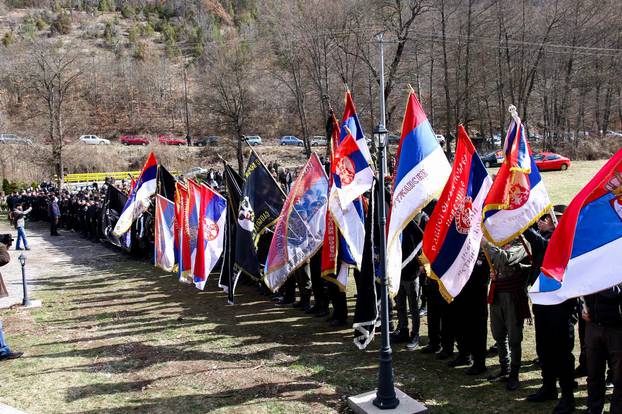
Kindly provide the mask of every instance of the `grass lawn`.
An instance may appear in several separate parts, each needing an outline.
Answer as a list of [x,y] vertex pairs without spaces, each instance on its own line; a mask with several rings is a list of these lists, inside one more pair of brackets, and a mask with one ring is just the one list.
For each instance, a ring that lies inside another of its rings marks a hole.
[[[44,302],[44,308],[28,311],[16,309],[0,311],[8,341],[12,348],[25,352],[24,358],[1,363],[0,401],[32,413],[288,413],[349,413],[345,400],[349,396],[373,389],[377,380],[377,353],[379,338],[373,341],[368,351],[359,351],[352,343],[352,329],[333,330],[324,322],[292,308],[279,308],[247,286],[239,286],[236,306],[230,306],[214,279],[204,293],[178,283],[175,277],[96,244],[91,244],[71,234],[44,242],[31,252],[32,260],[49,260],[49,269],[37,277],[34,296]],[[492,384],[483,379],[465,376],[464,368],[450,369],[432,357],[394,347],[394,366],[397,385],[405,392],[425,403],[432,413],[551,413],[554,403],[530,405],[523,399],[539,386],[539,370],[532,362],[535,357],[533,326],[526,326],[523,350],[522,388],[514,393],[506,392],[502,384]],[[568,201],[603,163],[577,163],[568,172],[543,174],[555,203]],[[582,378],[576,395],[580,406],[585,404],[585,382]],[[496,357],[487,360],[490,368],[497,369]],[[45,228],[32,228],[30,233],[44,234]],[[350,316],[353,312],[354,302],[350,291]],[[425,336],[427,329],[424,322],[421,332]]]

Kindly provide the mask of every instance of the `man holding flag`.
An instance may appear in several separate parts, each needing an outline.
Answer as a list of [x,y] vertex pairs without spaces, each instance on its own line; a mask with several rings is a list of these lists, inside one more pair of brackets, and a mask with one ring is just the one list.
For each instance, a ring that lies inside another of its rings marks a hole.
[[587,359],[588,383],[588,413],[602,413],[605,402],[605,365],[608,360],[612,370],[614,387],[610,413],[622,414],[622,273],[617,261],[622,250],[622,149],[617,152],[569,204],[551,238],[543,260],[540,274],[531,288],[529,294],[533,303],[540,305],[557,305],[580,296],[586,297],[582,316],[586,323],[585,339]]
[[132,189],[128,199],[112,233],[115,237],[119,238],[130,229],[132,223],[150,206],[150,197],[155,194],[157,185],[157,170],[158,168],[155,156],[151,151],[147,160],[135,185]]
[[507,378],[507,390],[516,390],[519,386],[519,373],[521,365],[523,330],[524,320],[531,318],[527,295],[528,267],[525,263],[529,255],[523,242],[516,239],[551,208],[549,197],[535,162],[532,158],[524,127],[513,105],[509,109],[512,117],[504,145],[505,158],[486,198],[483,210],[483,232],[491,245],[485,247],[492,260],[491,276],[492,280],[489,296],[491,323],[491,329],[499,350],[500,372],[489,379],[494,380],[502,380]]

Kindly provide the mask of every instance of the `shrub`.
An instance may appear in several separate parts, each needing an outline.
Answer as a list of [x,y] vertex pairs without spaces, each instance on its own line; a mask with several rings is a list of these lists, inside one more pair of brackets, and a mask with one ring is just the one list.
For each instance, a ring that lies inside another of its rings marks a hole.
[[36,20],[36,26],[39,31],[43,30],[46,28],[47,24],[44,18],[40,14]]
[[116,26],[114,22],[108,21],[105,26],[103,34],[103,37],[107,45],[112,46],[114,45],[116,37],[117,37],[118,33]]
[[56,19],[54,20],[50,26],[50,34],[53,35],[57,34],[64,35],[71,33],[72,27],[71,17],[68,14],[62,13],[57,15]]
[[134,10],[131,6],[127,5],[123,5],[123,6],[121,9],[121,14],[124,18],[128,19],[134,16],[135,15],[135,11]]
[[137,26],[133,26],[129,29],[128,34],[128,39],[130,43],[131,44],[135,44],[137,41],[140,35],[140,28]]
[[144,61],[146,59],[147,53],[147,44],[144,42],[139,42],[137,43],[134,49],[133,57],[138,60]]
[[8,31],[10,32],[6,32],[2,39],[2,42],[3,46],[8,48],[10,46],[15,43],[16,40],[15,35],[12,31]]

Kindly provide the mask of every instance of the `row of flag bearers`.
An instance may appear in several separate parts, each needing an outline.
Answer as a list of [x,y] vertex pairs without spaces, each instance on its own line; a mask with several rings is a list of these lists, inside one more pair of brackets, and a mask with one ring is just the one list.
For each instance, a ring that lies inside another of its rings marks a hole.
[[[272,290],[278,289],[292,273],[319,251],[322,257],[322,274],[345,290],[353,269],[361,270],[366,231],[365,218],[370,198],[365,196],[374,184],[373,161],[351,95],[346,92],[344,114],[340,123],[333,114],[329,122],[331,148],[328,174],[316,154],[309,159],[286,196],[253,149],[243,177],[225,164],[226,198],[205,184],[191,180],[174,182],[173,191],[158,184],[159,169],[154,154],[150,155],[130,194],[112,234],[120,238],[129,230],[131,223],[149,207],[151,198],[155,196],[155,263],[167,271],[177,268],[180,279],[191,282],[202,290],[210,273],[220,264],[218,271],[233,273],[233,285],[242,271],[257,279],[263,278]],[[495,246],[503,246],[517,239],[542,216],[552,212],[550,199],[532,156],[524,127],[514,107],[510,108],[512,118],[504,145],[505,158],[494,180],[488,174],[464,128],[459,126],[453,166],[449,163],[415,94],[411,89],[408,98],[390,191],[390,207],[387,225],[387,275],[391,295],[397,294],[403,263],[402,232],[432,199],[438,199],[417,251],[429,277],[438,281],[443,297],[450,301],[458,295],[466,283],[478,257],[482,236]],[[533,303],[551,304],[607,288],[619,282],[611,266],[602,266],[603,276],[590,281],[573,276],[612,254],[621,242],[622,188],[618,152],[571,204],[569,218],[561,223],[546,257],[541,274],[530,293]],[[273,233],[267,258],[260,265],[256,244],[265,232]]]
[[[533,158],[524,126],[514,107],[509,108],[512,118],[504,144],[504,160],[494,179],[488,174],[463,126],[459,125],[453,165],[449,163],[413,90],[408,97],[391,185],[386,188],[390,200],[387,227],[380,230],[374,220],[374,187],[386,184],[375,182],[374,165],[350,92],[346,93],[344,114],[340,122],[333,114],[328,121],[330,153],[327,170],[315,153],[310,157],[286,195],[253,149],[242,177],[226,164],[224,174],[226,193],[224,197],[206,185],[191,180],[175,183],[174,196],[161,194],[155,157],[151,154],[130,195],[114,231],[115,236],[121,237],[149,204],[149,197],[155,194],[155,263],[167,271],[177,269],[180,279],[203,289],[211,272],[220,273],[219,285],[227,291],[231,302],[241,273],[264,282],[273,292],[281,288],[295,271],[308,264],[313,256],[321,256],[321,276],[345,292],[351,275],[355,275],[358,296],[354,327],[358,332],[355,342],[362,349],[372,340],[378,320],[375,286],[378,268],[374,231],[385,231],[387,236],[387,276],[390,293],[395,296],[399,291],[402,272],[415,257],[424,265],[426,275],[437,282],[440,295],[449,303],[465,288],[483,252],[492,274],[504,272],[499,256],[509,257],[510,244],[522,243],[528,251],[523,234],[548,214],[556,225],[551,202]],[[542,263],[537,262],[536,277],[528,295],[534,305],[558,305],[572,298],[592,294],[622,283],[622,274],[615,265],[616,256],[622,249],[622,153],[621,149],[571,202],[551,238],[542,249]],[[413,221],[429,203],[437,199],[424,231]],[[493,280],[491,294],[511,291],[512,278]],[[263,236],[269,240],[266,258],[259,258],[258,245]],[[374,311],[361,313],[358,304],[364,302]],[[507,351],[502,357],[509,361],[518,358],[512,349],[511,358]]]

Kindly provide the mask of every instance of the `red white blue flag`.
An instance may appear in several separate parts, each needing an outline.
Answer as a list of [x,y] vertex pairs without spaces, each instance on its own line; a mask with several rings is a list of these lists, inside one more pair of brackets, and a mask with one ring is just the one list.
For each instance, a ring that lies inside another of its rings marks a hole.
[[321,247],[324,239],[328,196],[328,179],[318,156],[314,153],[298,176],[284,204],[275,227],[264,270],[266,285],[273,291],[279,289],[295,269],[307,262]]
[[199,185],[193,181],[189,181],[188,223],[190,231],[190,241],[189,239],[192,268],[193,282],[198,289],[203,290],[207,281],[208,276],[222,254],[224,245],[224,232],[226,216],[226,200],[220,195],[205,185]]
[[482,232],[481,227],[483,202],[492,184],[492,180],[477,153],[463,126],[461,124],[458,128],[458,137],[455,158],[451,173],[424,231],[422,248],[428,276],[438,281],[440,290],[445,300],[450,301],[458,295],[469,279],[478,257]]
[[451,167],[440,146],[425,113],[414,92],[410,91],[403,122],[401,137],[396,157],[396,165],[393,180],[393,188],[391,200],[391,207],[387,229],[387,273],[390,291],[393,296],[398,293],[400,283],[402,264],[402,248],[401,233],[413,218],[441,191],[451,172]]
[[175,264],[175,207],[174,203],[157,193],[155,201],[155,223],[154,246],[154,264],[166,271],[172,272]]
[[361,151],[355,139],[346,127],[347,134],[337,148],[334,158],[335,167],[334,182],[334,186],[340,203],[343,208],[347,208],[347,206],[370,189],[374,178],[372,169],[364,155]]
[[158,168],[155,156],[151,151],[140,175],[131,191],[127,201],[112,233],[116,237],[120,237],[129,230],[132,224],[150,205],[150,197],[155,194],[157,185],[157,170]]
[[498,246],[503,246],[515,239],[551,208],[551,203],[539,171],[531,155],[531,151],[526,136],[524,127],[516,112],[512,111],[513,118],[509,127],[504,146],[504,152],[505,158],[497,174],[490,191],[485,201],[483,211],[483,228],[484,234],[489,241]]
[[530,298],[534,304],[551,305],[562,303],[568,299],[591,294],[610,288],[622,282],[619,260],[622,249],[622,148],[605,165],[569,204],[551,238],[543,261],[542,272],[530,290]]
[[[333,184],[329,198],[329,211],[340,233],[339,244],[339,257],[342,263],[335,282],[344,290],[346,286],[350,268],[354,266],[360,270],[361,266],[365,235],[365,216],[362,199],[360,195],[371,188],[371,181],[368,188],[364,183],[357,187],[357,191],[352,193],[361,192],[354,200],[348,203],[341,203],[336,184],[341,179],[337,171],[338,163],[336,151],[334,161],[331,167],[331,172]],[[350,92],[347,90],[345,107],[340,129],[340,140],[337,152],[342,143],[346,142],[342,154],[357,152],[347,141],[353,138],[358,148],[358,153],[357,157],[363,166],[364,161],[369,167],[371,158],[352,98]],[[353,174],[352,170],[347,174]]]

